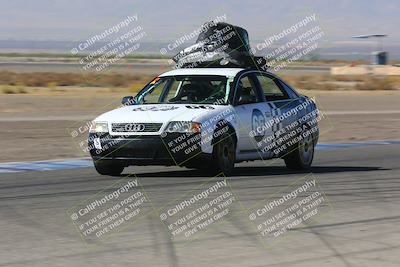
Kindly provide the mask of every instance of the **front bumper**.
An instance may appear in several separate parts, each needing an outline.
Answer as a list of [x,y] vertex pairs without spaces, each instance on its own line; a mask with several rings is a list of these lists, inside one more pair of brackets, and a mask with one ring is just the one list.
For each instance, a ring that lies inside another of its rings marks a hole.
[[94,161],[100,160],[105,161],[111,160],[126,166],[133,165],[192,165],[193,162],[199,163],[210,159],[211,155],[202,152],[201,145],[200,134],[191,134],[191,135],[176,133],[169,133],[162,137],[158,135],[128,136],[112,136],[108,134],[100,134],[90,133],[88,140],[89,151]]

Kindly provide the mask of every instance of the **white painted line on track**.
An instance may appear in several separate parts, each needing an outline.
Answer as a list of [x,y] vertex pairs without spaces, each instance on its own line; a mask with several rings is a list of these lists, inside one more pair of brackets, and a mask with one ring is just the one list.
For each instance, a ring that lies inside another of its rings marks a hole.
[[[17,172],[38,171],[58,170],[67,169],[73,169],[82,168],[93,167],[93,163],[90,157],[85,158],[73,158],[46,160],[39,161],[17,162],[12,162],[0,163],[0,173],[13,173]],[[316,150],[328,150],[344,148],[363,147],[373,145],[385,145],[400,144],[400,140],[385,140],[383,141],[366,141],[343,143],[323,143],[317,144]]]
[[[79,115],[75,116],[71,115],[72,116],[46,116],[28,117],[30,116],[24,117],[6,117],[0,118],[0,122],[10,122],[31,121],[65,121],[63,120],[70,121],[75,121],[92,120],[95,118],[92,116]],[[345,111],[323,111],[324,114],[329,115],[383,115],[396,114],[400,114],[400,110],[378,110],[374,111],[366,110],[361,110],[349,111],[343,110]]]

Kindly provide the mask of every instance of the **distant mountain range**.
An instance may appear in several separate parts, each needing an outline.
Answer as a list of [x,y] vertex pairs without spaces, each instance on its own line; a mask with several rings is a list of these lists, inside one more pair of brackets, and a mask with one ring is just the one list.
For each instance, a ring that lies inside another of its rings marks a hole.
[[[72,48],[76,47],[80,42],[58,41],[42,41],[20,40],[0,40],[0,53],[64,53],[69,54]],[[319,49],[312,53],[313,59],[339,59],[352,60],[361,59],[368,60],[371,52],[376,50],[376,45],[370,43],[356,42],[352,42],[348,43],[333,43],[335,44],[324,43]],[[160,49],[167,46],[170,42],[141,42],[140,47],[135,53],[151,54],[155,55],[160,54]],[[395,60],[400,60],[400,46],[392,45],[383,45],[383,50],[388,51],[389,53],[389,58]],[[93,51],[105,45],[107,42],[98,42],[91,47],[89,51]],[[167,53],[169,55],[173,55],[191,43],[187,43]]]

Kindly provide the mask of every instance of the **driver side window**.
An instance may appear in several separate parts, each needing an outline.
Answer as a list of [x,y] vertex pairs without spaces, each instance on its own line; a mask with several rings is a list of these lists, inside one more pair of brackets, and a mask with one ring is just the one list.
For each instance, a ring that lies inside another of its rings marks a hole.
[[262,100],[257,92],[257,88],[252,75],[248,74],[249,75],[242,76],[239,80],[237,84],[236,93],[236,103],[239,104],[246,104],[262,102]]

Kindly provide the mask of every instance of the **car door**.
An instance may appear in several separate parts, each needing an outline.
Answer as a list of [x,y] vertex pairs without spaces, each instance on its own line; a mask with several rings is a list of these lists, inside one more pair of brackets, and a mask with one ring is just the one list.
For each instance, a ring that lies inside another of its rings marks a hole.
[[236,81],[234,103],[234,107],[238,120],[239,125],[238,142],[237,146],[238,150],[238,158],[243,159],[254,159],[261,153],[259,144],[266,135],[273,132],[265,126],[268,121],[271,117],[271,108],[266,103],[258,83],[254,72],[247,72],[239,75]]
[[286,90],[283,85],[284,83],[278,78],[270,74],[266,73],[258,72],[256,76],[261,88],[263,94],[266,100],[266,102],[271,109],[272,116],[275,122],[272,126],[272,130],[275,136],[276,140],[288,133],[292,130],[297,130],[293,127],[300,116],[300,114],[290,112],[296,107],[296,106],[300,104],[298,96],[294,92]]

